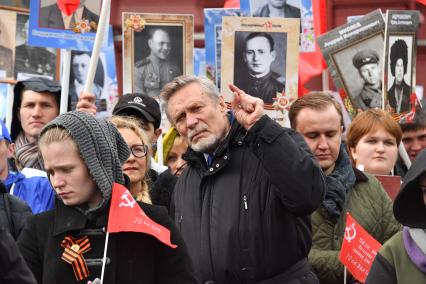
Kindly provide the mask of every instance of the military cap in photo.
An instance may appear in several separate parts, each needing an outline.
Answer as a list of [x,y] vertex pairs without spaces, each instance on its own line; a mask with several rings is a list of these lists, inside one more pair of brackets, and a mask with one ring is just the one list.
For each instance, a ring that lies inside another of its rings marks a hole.
[[372,63],[378,63],[379,61],[379,56],[376,51],[375,51],[371,49],[364,49],[366,50],[362,50],[356,53],[353,58],[353,65],[358,69],[364,65]]

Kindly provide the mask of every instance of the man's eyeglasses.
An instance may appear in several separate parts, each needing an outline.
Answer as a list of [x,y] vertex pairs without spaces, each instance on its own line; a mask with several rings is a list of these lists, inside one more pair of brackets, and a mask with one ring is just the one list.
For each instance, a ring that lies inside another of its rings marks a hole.
[[149,148],[145,145],[134,145],[130,147],[130,149],[133,155],[138,158],[142,158],[146,156],[148,149]]

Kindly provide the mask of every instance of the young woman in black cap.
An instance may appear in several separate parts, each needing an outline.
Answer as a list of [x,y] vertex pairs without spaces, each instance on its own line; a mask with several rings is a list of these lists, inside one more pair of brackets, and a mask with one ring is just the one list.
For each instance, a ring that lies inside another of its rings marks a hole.
[[[130,153],[128,146],[117,130],[111,123],[80,112],[70,112],[61,115],[43,128],[39,142],[41,152],[45,162],[47,172],[59,199],[54,210],[37,215],[30,219],[18,242],[22,254],[39,283],[86,283],[96,278],[100,278],[105,241],[105,227],[107,223],[113,183],[125,184],[125,180],[122,170],[122,165],[127,159]],[[166,212],[160,208],[140,202],[141,207],[152,220],[171,230],[171,240],[178,248],[172,249],[148,234],[123,232],[110,234],[106,262],[104,283],[197,283],[193,277],[192,265],[182,238]],[[71,261],[64,252],[71,253],[73,257]]]

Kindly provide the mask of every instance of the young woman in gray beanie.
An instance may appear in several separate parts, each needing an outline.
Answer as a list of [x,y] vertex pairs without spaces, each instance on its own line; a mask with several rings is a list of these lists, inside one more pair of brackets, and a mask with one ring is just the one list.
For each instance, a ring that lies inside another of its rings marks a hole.
[[[105,227],[108,222],[108,216],[113,183],[125,184],[125,178],[122,171],[122,164],[128,159],[130,152],[128,146],[114,126],[109,122],[81,112],[70,112],[61,115],[43,128],[40,136],[39,145],[50,180],[58,198],[55,209],[32,217],[18,240],[18,245],[25,260],[39,283],[86,283],[100,277],[105,241]],[[109,240],[104,279],[104,283],[196,283],[193,274],[192,265],[182,238],[178,231],[163,209],[140,202],[141,207],[150,218],[171,231],[171,241],[178,246],[174,250],[148,234],[125,232],[110,234]]]

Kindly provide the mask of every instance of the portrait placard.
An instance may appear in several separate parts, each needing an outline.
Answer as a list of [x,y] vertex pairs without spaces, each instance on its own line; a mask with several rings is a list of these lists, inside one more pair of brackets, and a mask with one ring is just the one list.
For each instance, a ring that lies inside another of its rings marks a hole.
[[215,82],[216,86],[220,89],[221,72],[221,57],[222,35],[222,16],[240,16],[241,14],[239,9],[232,9],[212,8],[204,9],[204,24],[205,38],[206,60],[206,74],[208,78]]
[[371,108],[383,108],[383,100],[382,85],[383,71],[382,73],[385,24],[382,12],[378,9],[349,23],[338,27],[318,37],[318,43],[328,66],[328,69],[341,96],[347,109],[351,116],[355,115],[358,110],[363,110]]
[[222,69],[221,90],[226,102],[231,103],[233,95],[227,87],[231,82],[250,95],[261,98],[264,102],[266,113],[272,118],[283,125],[287,125],[287,110],[292,100],[297,99],[298,81],[299,29],[300,19],[294,19],[252,17],[223,17],[222,34]]
[[123,16],[123,89],[124,93],[129,93],[136,92],[148,95],[157,98],[163,86],[177,76],[184,74],[193,74],[193,15],[185,15],[149,14],[141,14],[125,12]]
[[417,37],[416,35],[419,23],[419,12],[403,10],[399,11],[395,10],[394,11],[388,10],[386,14],[385,59],[385,71],[384,90],[386,101],[385,105],[387,110],[402,122],[410,112],[414,114],[417,101],[415,94],[416,63]]
[[[115,63],[115,54],[112,28],[110,25],[109,32],[108,41],[104,43],[101,49],[97,68],[95,74],[92,92],[96,98],[95,103],[97,107],[97,116],[99,117],[111,115],[114,106],[118,99],[118,88]],[[68,110],[75,110],[79,96],[83,91],[88,72],[91,53],[86,51],[72,51],[71,54],[69,89]]]
[[271,17],[294,18],[298,18],[301,20],[300,25],[300,52],[311,52],[315,51],[315,37],[313,21],[313,17],[312,0],[290,0],[286,1],[266,0],[240,0],[240,8],[243,15],[257,17]]
[[15,83],[15,80],[20,80],[35,76],[46,77],[52,79],[56,78],[57,70],[57,50],[31,46],[28,44],[29,20],[28,10],[22,9],[0,9],[0,82]]
[[99,18],[101,6],[101,0],[80,0],[79,5],[70,10],[68,6],[61,4],[65,1],[49,0],[32,0],[30,4],[30,28],[29,41],[30,45],[67,49],[90,51],[92,50],[96,34],[97,26],[99,23]]

